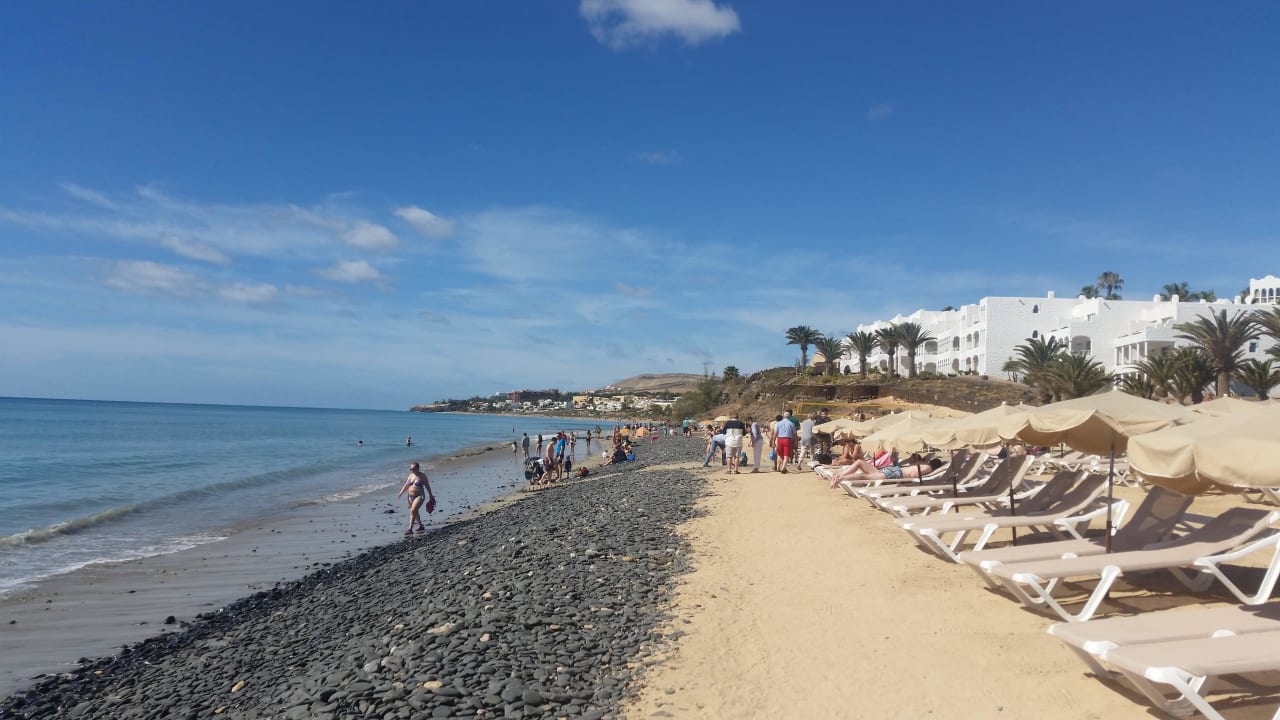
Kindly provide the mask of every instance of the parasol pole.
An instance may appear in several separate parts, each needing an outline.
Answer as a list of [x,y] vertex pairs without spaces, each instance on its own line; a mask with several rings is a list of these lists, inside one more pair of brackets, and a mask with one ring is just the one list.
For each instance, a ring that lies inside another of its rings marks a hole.
[[[1010,516],[1016,516],[1016,511],[1014,491],[1013,483],[1011,481],[1009,492]],[[1016,546],[1017,540],[1017,535],[1016,526],[1011,527],[1012,537],[1012,544]],[[1012,459],[1012,449],[1006,458]]]
[[1112,516],[1113,502],[1113,488],[1116,448],[1116,433],[1113,428],[1113,435],[1111,441],[1111,447],[1109,467],[1107,487],[1108,493],[1108,499],[1106,529],[1106,552],[1111,554],[1112,550],[1113,518]]

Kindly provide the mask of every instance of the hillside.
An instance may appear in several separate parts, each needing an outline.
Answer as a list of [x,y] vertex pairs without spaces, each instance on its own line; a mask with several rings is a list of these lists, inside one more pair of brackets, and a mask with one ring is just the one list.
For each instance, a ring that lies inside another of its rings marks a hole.
[[702,375],[683,373],[667,373],[663,374],[643,374],[634,376],[618,381],[599,390],[603,392],[615,391],[626,392],[670,393],[677,394],[695,389],[705,379]]

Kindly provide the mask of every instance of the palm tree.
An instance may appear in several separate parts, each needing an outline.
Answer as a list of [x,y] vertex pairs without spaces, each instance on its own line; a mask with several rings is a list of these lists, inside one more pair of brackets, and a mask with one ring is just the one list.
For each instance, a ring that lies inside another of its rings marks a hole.
[[816,354],[822,356],[826,365],[825,375],[834,375],[835,371],[844,352],[844,346],[841,338],[830,336],[822,336],[814,343]]
[[1036,388],[1040,393],[1040,400],[1045,401],[1051,400],[1053,395],[1052,384],[1048,381],[1047,372],[1066,352],[1066,343],[1053,337],[1046,340],[1042,337],[1027,338],[1027,342],[1014,348],[1015,357],[1011,366],[1023,375],[1023,382]]
[[1162,300],[1169,301],[1173,296],[1177,296],[1182,300],[1187,300],[1191,299],[1192,293],[1187,282],[1182,282],[1165,284],[1162,289],[1160,296]]
[[1149,381],[1155,389],[1156,394],[1160,397],[1169,396],[1173,376],[1176,370],[1177,352],[1167,352],[1150,356],[1134,364],[1137,373]]
[[889,357],[890,363],[889,374],[891,378],[897,376],[897,368],[896,363],[897,351],[900,345],[900,340],[897,333],[897,325],[891,325],[891,326],[877,330],[875,336],[880,349],[884,351]]
[[850,352],[857,353],[859,361],[859,373],[865,379],[868,373],[867,358],[878,346],[877,337],[873,334],[862,330],[854,333],[850,333],[845,337],[849,342]]
[[807,362],[808,358],[807,353],[809,346],[814,344],[823,336],[820,332],[808,326],[800,325],[791,328],[786,331],[787,344],[794,345],[799,345],[801,350],[801,362],[800,366],[802,371],[807,368]]
[[1204,401],[1204,389],[1215,381],[1216,373],[1214,366],[1207,353],[1198,347],[1183,347],[1173,352],[1174,373],[1170,379],[1170,391],[1181,403],[1189,398],[1194,405]]
[[1095,284],[1096,289],[1100,291],[1105,291],[1104,299],[1109,300],[1119,300],[1123,298],[1117,292],[1123,288],[1124,281],[1119,274],[1111,271],[1104,271],[1098,277]]
[[1190,296],[1197,300],[1203,300],[1207,302],[1215,302],[1217,298],[1215,291],[1211,289],[1210,290],[1196,291]]
[[722,372],[722,380],[728,380],[735,379],[740,377],[740,370],[735,366],[731,365],[725,367]]
[[898,341],[907,353],[908,369],[908,378],[915,378],[917,374],[916,357],[918,349],[926,343],[938,339],[933,334],[923,329],[917,322],[906,322],[896,325]]
[[1208,316],[1202,316],[1191,322],[1176,325],[1175,329],[1179,331],[1178,337],[1189,341],[1203,350],[1217,373],[1216,393],[1223,397],[1228,393],[1231,376],[1238,370],[1244,357],[1244,347],[1250,341],[1259,338],[1261,333],[1250,314],[1238,310],[1230,319],[1224,309],[1216,313],[1211,311]]
[[1280,383],[1280,370],[1276,369],[1272,360],[1260,361],[1256,359],[1250,359],[1242,363],[1238,376],[1241,382],[1253,391],[1259,400],[1267,400],[1271,389]]
[[[1272,306],[1265,310],[1258,310],[1253,315],[1253,320],[1255,325],[1260,332],[1279,342],[1280,342],[1280,306]],[[1271,348],[1269,352],[1275,354],[1280,345]]]
[[1046,370],[1046,379],[1053,388],[1054,397],[1058,400],[1073,399],[1090,395],[1102,388],[1108,383],[1109,378],[1102,364],[1085,353],[1072,353],[1063,355]]
[[1149,400],[1155,400],[1158,396],[1164,394],[1149,377],[1141,372],[1137,372],[1118,377],[1116,383],[1120,390],[1129,394]]
[[1086,285],[1081,288],[1079,295],[1087,299],[1091,299],[1099,297],[1098,289],[1093,285]]

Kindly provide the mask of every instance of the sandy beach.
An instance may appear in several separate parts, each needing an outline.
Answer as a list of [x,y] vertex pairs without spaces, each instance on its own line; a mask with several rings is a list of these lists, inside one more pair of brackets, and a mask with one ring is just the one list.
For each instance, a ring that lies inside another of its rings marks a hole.
[[[990,591],[964,566],[948,563],[920,549],[883,512],[830,487],[811,472],[795,473],[785,475],[769,472],[729,476],[720,471],[709,473],[709,490],[701,505],[706,512],[680,529],[690,542],[693,571],[682,577],[675,592],[673,621],[665,630],[677,636],[646,675],[642,690],[624,708],[623,717],[731,718],[878,717],[909,718],[1116,718],[1153,716],[1145,697],[1121,683],[1104,683],[1085,673],[1085,666],[1045,629],[1058,618],[1029,612],[1011,597]],[[1101,614],[1130,614],[1169,607],[1227,603],[1231,598],[1221,587],[1194,596],[1164,572],[1137,587],[1121,582]],[[1215,495],[1197,499],[1190,512],[1209,516],[1246,501],[1237,496]],[[1275,698],[1233,710],[1232,719],[1271,718]],[[1116,495],[1140,501],[1143,490],[1120,487]]]

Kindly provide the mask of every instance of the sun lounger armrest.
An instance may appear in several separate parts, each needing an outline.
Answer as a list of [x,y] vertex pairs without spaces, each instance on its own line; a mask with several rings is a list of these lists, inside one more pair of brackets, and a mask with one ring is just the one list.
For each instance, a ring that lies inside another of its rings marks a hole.
[[1280,531],[1273,531],[1266,536],[1247,544],[1236,550],[1201,558],[1195,561],[1196,567],[1205,567],[1233,561],[1250,555],[1262,549],[1273,546],[1280,552]]
[[[1245,605],[1254,605],[1266,602],[1270,597],[1280,576],[1280,531],[1273,530],[1266,536],[1247,544],[1236,550],[1197,559],[1194,563],[1195,567],[1206,572],[1215,577]],[[1220,565],[1241,558],[1269,547],[1272,551],[1272,556],[1257,591],[1250,595],[1244,591],[1222,572]]]
[[[1086,539],[1080,528],[1087,529],[1094,519],[1105,517],[1109,506],[1104,500],[1100,505],[1072,516],[1061,518],[1053,522],[1056,526],[1077,539]],[[1118,526],[1127,512],[1129,504],[1127,500],[1119,499],[1111,503],[1112,523]]]

